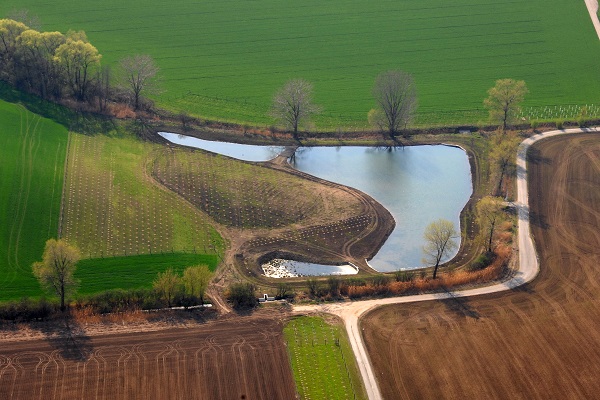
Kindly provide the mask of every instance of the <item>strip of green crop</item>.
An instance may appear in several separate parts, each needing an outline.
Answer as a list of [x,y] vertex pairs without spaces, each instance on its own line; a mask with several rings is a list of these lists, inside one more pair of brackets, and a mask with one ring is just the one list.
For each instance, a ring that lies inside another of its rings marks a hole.
[[32,275],[31,264],[41,257],[47,239],[57,237],[68,133],[63,126],[28,111],[22,106],[5,102],[0,100],[0,300],[19,298],[25,296],[39,295],[40,291],[38,283]]
[[530,90],[524,106],[533,107],[597,104],[600,87],[597,64],[600,54],[600,44],[583,1],[561,0],[501,0],[457,0],[450,2],[435,0],[333,0],[329,1],[307,0],[293,2],[278,0],[247,1],[243,0],[193,2],[149,0],[142,2],[108,0],[100,2],[89,0],[71,1],[3,0],[0,6],[0,17],[13,9],[28,9],[30,13],[39,16],[46,30],[84,30],[103,55],[104,63],[115,65],[118,59],[134,53],[151,54],[160,65],[163,91],[156,99],[160,106],[175,110],[185,110],[207,118],[267,125],[274,122],[266,115],[274,92],[288,79],[301,77],[314,83],[315,101],[324,111],[315,121],[319,129],[366,127],[368,112],[374,105],[370,90],[377,74],[388,69],[402,69],[413,74],[417,83],[420,105],[417,123],[426,125],[472,123],[487,118],[481,102],[497,78],[525,79]]
[[366,398],[354,356],[343,326],[339,325],[330,325],[321,318],[313,317],[298,317],[289,322],[284,329],[284,333],[298,392],[301,399],[325,399],[329,400],[344,399],[352,400]]
[[80,282],[79,294],[90,294],[117,288],[122,289],[149,288],[159,273],[171,268],[180,275],[186,267],[198,265],[207,265],[212,272],[216,269],[219,261],[217,255],[178,253],[172,254],[161,254],[81,260],[78,265],[75,276]]

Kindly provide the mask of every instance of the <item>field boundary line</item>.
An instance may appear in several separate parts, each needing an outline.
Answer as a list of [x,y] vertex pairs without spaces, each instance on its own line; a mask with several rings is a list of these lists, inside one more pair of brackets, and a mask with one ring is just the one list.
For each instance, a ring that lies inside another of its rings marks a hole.
[[576,128],[551,131],[535,135],[524,140],[519,146],[517,153],[517,199],[516,204],[519,219],[518,224],[519,268],[510,279],[493,285],[465,290],[451,291],[390,298],[327,304],[295,306],[293,311],[300,314],[311,313],[327,313],[336,315],[342,318],[346,327],[369,400],[381,400],[382,398],[374,371],[363,339],[360,324],[361,316],[379,306],[454,298],[476,296],[512,290],[533,280],[539,272],[539,262],[530,230],[527,173],[527,152],[534,143],[547,138],[566,134],[587,133],[600,133],[600,126],[590,128]]
[[59,218],[57,230],[57,238],[60,239],[62,238],[62,234],[64,217],[65,207],[65,203],[67,187],[68,170],[69,164],[69,157],[71,149],[71,143],[72,133],[69,129],[67,132],[67,140],[65,154],[65,160],[63,174],[63,185],[61,193],[61,198],[59,214]]
[[593,24],[599,39],[600,39],[600,21],[597,14],[598,8],[598,1],[596,0],[585,0],[586,6],[590,15]]

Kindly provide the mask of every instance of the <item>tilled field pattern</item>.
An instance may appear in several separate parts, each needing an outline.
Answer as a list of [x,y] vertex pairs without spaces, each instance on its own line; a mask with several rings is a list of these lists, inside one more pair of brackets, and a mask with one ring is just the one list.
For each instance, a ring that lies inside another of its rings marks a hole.
[[532,228],[540,261],[541,272],[533,282],[514,291],[467,299],[462,298],[380,308],[366,316],[362,324],[370,356],[376,370],[383,397],[387,399],[600,399],[600,134],[585,134],[574,136],[561,136],[542,141],[531,149],[528,163]]
[[248,317],[209,323],[202,327],[143,333],[55,340],[3,343],[0,349],[0,399],[269,399],[295,399],[295,387],[282,335],[282,324],[277,320]]

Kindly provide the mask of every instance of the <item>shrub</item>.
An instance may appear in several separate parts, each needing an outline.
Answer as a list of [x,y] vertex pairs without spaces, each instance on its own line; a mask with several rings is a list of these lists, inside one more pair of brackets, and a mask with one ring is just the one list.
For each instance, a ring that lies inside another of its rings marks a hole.
[[374,277],[372,283],[376,286],[388,286],[390,281],[390,277],[386,275],[378,275]]
[[484,269],[485,268],[490,265],[494,261],[496,257],[495,253],[491,252],[486,252],[478,256],[476,260],[470,264],[467,268],[468,271],[471,272]]
[[17,321],[23,321],[42,320],[48,318],[50,315],[58,310],[58,305],[49,302],[43,298],[39,300],[32,300],[28,298],[24,298],[17,302],[15,301],[0,304],[0,320]]
[[394,274],[395,281],[398,282],[409,282],[414,280],[416,276],[414,271],[405,271],[399,270],[401,271],[396,271]]
[[554,123],[556,124],[556,128],[559,129],[563,129],[564,123],[564,121],[562,120],[558,120]]
[[307,280],[307,284],[310,296],[315,297],[319,294],[320,290],[320,285],[319,281],[313,278],[314,279],[309,279]]
[[539,127],[539,121],[537,120],[531,120],[530,123],[531,129],[535,130],[536,129]]
[[330,276],[327,281],[328,289],[329,294],[334,298],[339,296],[340,294],[340,290],[341,282],[339,278],[335,276]]
[[238,309],[245,308],[252,308],[257,306],[258,302],[255,293],[256,288],[253,284],[249,283],[235,283],[230,286],[227,294],[228,300],[232,303],[233,307]]
[[278,283],[277,288],[276,299],[284,299],[290,296],[291,294],[291,285],[288,283]]

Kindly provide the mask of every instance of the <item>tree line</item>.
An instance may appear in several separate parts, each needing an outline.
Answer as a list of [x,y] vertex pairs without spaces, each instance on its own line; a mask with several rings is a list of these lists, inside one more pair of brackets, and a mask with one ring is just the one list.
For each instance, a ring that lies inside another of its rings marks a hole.
[[69,30],[66,34],[59,32],[44,32],[30,27],[24,23],[11,19],[0,19],[0,80],[4,81],[19,90],[34,94],[46,100],[61,102],[72,100],[80,104],[87,104],[101,112],[105,111],[110,99],[123,100],[129,103],[137,111],[142,105],[142,94],[155,90],[158,67],[149,55],[136,55],[125,57],[120,61],[114,78],[110,68],[101,64],[102,56],[94,45],[90,43],[84,31]]
[[[179,306],[188,307],[204,303],[204,294],[213,275],[207,265],[188,266],[180,276],[170,268],[163,272],[159,273],[153,282],[152,289],[112,290],[83,298],[75,299],[79,307],[88,306],[101,313],[107,312]],[[81,256],[77,248],[63,240],[49,239],[46,243],[41,261],[35,262],[32,266],[32,272],[46,293],[58,299],[58,306],[61,311],[65,311],[71,302],[79,285],[79,281],[75,277],[76,266]],[[40,304],[44,305],[45,310],[48,303],[44,300]]]
[[[390,139],[395,140],[395,136],[413,122],[418,105],[417,92],[415,81],[411,74],[398,70],[390,70],[377,75],[372,90],[372,94],[377,107],[368,112],[367,118],[370,125],[377,130],[387,133]],[[269,115],[292,132],[294,139],[298,139],[299,127],[309,121],[311,116],[317,114],[321,111],[321,107],[314,104],[312,98],[313,85],[304,79],[292,79],[285,83],[274,95]],[[511,79],[500,79],[488,92],[488,97],[483,101],[484,106],[489,112],[490,121],[498,123],[504,133],[516,119],[520,109],[520,105],[528,91],[524,81],[518,81]]]

